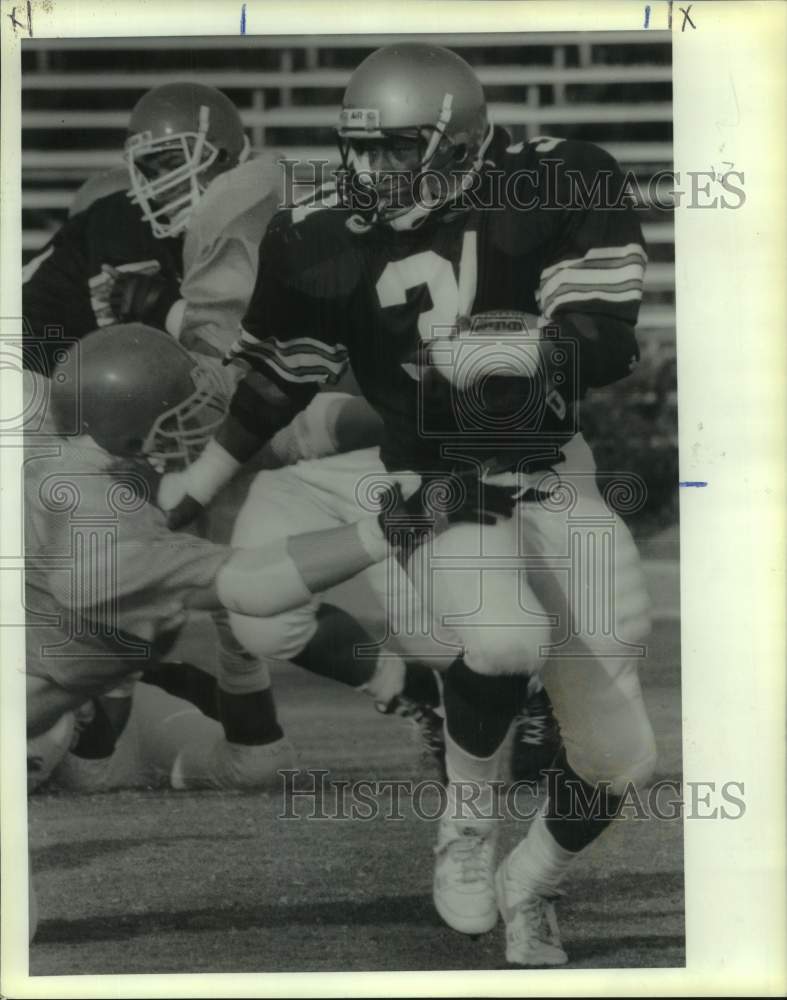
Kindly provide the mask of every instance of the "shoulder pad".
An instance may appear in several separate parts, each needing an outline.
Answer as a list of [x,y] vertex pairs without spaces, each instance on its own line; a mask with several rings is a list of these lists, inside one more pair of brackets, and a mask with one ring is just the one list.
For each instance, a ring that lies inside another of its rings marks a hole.
[[196,236],[200,244],[210,244],[220,237],[244,238],[251,242],[258,243],[275,206],[279,204],[279,186],[278,167],[271,153],[244,163],[216,177],[201,197],[192,215],[187,232]]
[[613,156],[597,145],[586,141],[547,136],[539,136],[527,141],[510,145],[505,151],[504,158],[507,163],[515,168],[534,167],[545,161],[559,161],[563,169],[585,170],[590,169],[617,169],[618,165]]

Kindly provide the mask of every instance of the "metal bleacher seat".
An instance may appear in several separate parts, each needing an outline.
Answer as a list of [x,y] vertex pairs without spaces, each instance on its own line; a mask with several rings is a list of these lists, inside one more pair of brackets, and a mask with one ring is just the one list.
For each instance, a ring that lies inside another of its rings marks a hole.
[[[24,44],[22,121],[23,247],[27,257],[39,249],[65,216],[76,189],[89,175],[118,165],[129,110],[147,88],[180,79],[195,79],[227,91],[237,104],[256,148],[269,144],[293,160],[337,161],[331,135],[341,94],[354,64],[379,45],[401,36],[242,36],[214,38],[177,38],[31,39]],[[490,96],[491,115],[496,122],[510,127],[517,140],[547,134],[593,138],[643,181],[672,164],[670,34],[665,32],[607,32],[588,35],[561,33],[522,36],[508,33],[432,36],[433,41],[455,48],[474,65]],[[674,265],[672,261],[673,227],[671,213],[645,214],[645,233],[652,255],[647,281],[647,318],[654,330],[673,325]],[[138,71],[141,50],[149,54],[148,69]]]

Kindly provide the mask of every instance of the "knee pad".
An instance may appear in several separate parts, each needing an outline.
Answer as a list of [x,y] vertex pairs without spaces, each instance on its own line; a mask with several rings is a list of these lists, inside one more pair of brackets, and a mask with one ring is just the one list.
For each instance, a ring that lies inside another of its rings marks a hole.
[[254,657],[259,657],[277,660],[291,660],[302,652],[317,630],[316,614],[318,603],[314,601],[290,612],[268,618],[260,618],[231,613],[228,620],[233,635],[245,650]]
[[536,675],[542,668],[551,633],[548,625],[534,624],[530,626],[490,626],[479,629],[465,644],[464,658],[469,668],[478,673],[486,676],[509,675]]
[[567,755],[568,763],[575,772],[589,784],[594,785],[605,782],[613,795],[621,796],[632,786],[638,788],[645,787],[652,777],[657,763],[657,752],[652,728],[642,729],[637,740],[631,739],[617,747],[614,753],[595,754],[591,751],[578,752],[575,748],[568,748]]

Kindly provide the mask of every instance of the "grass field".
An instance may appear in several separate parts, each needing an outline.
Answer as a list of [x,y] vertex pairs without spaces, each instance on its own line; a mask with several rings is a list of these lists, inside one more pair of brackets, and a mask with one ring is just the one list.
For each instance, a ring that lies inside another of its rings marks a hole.
[[[132,973],[503,969],[503,928],[473,941],[444,927],[431,905],[432,847],[436,823],[416,818],[405,800],[401,820],[281,819],[282,796],[148,791],[86,796],[47,794],[32,797],[29,808],[32,861],[41,919],[30,957],[31,975]],[[626,820],[617,823],[578,860],[558,912],[572,968],[660,967],[684,965],[682,821]],[[378,715],[363,696],[294,669],[274,678],[285,729],[298,748],[301,767],[329,768],[331,779],[419,778],[423,765],[407,722]],[[659,777],[680,777],[679,629],[677,621],[663,621],[656,626],[641,674],[660,749]],[[525,824],[506,821],[501,847],[506,850],[523,833]]]

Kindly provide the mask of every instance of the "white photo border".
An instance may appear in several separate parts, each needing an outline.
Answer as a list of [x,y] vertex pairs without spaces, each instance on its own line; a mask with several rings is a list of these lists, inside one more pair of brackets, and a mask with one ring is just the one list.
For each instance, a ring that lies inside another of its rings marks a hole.
[[[392,32],[602,31],[643,30],[646,6],[650,32],[663,31],[673,12],[674,166],[677,172],[713,170],[724,160],[745,173],[746,202],[738,211],[676,209],[676,280],[681,480],[708,482],[707,488],[682,491],[680,514],[684,781],[744,781],[746,814],[735,822],[686,820],[685,824],[686,968],[482,972],[28,977],[27,966],[26,794],[24,776],[24,629],[0,628],[2,721],[2,995],[15,997],[334,996],[577,996],[782,995],[785,989],[785,733],[784,618],[785,596],[785,229],[785,65],[787,4],[703,1],[691,4],[692,29],[677,4],[625,2],[444,2],[277,0],[190,2],[186,0],[30,0],[34,36],[239,35],[243,7],[247,33],[313,35]],[[2,0],[2,112],[1,323],[21,315],[19,48],[29,5]],[[19,549],[21,448],[0,447],[3,511],[1,569],[11,569]],[[0,572],[3,621],[21,619],[19,572]],[[1,372],[3,414],[20,412],[21,378]]]

